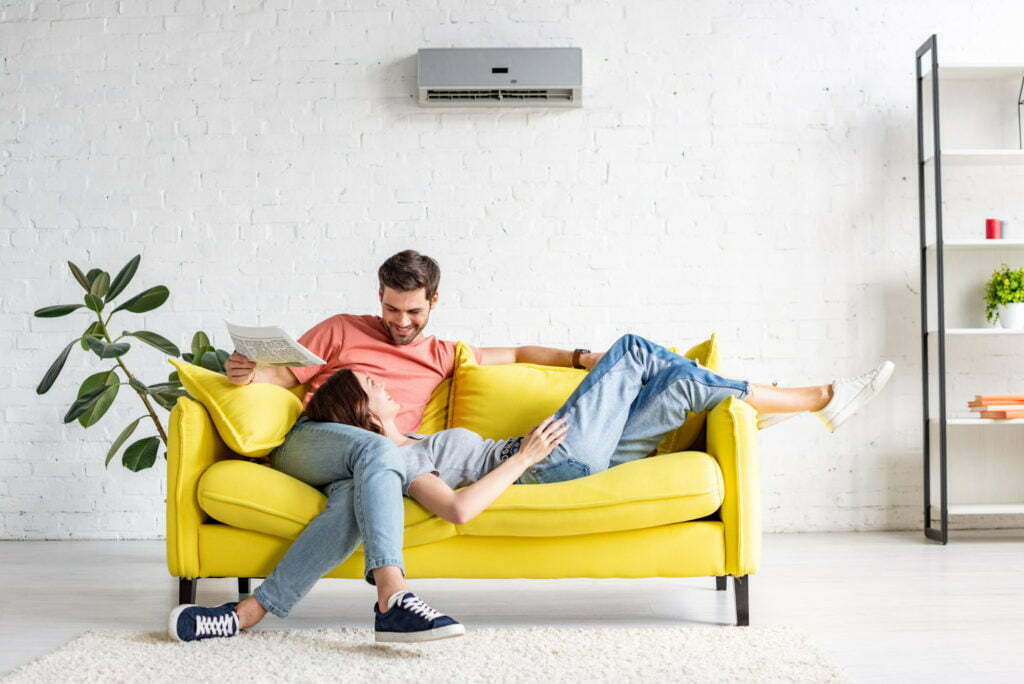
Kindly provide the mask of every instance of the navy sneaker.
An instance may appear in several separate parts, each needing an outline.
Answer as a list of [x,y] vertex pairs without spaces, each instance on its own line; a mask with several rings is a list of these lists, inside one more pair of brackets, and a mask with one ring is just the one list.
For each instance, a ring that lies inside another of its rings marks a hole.
[[462,624],[432,608],[419,599],[411,591],[407,591],[397,599],[390,609],[381,613],[376,601],[373,606],[375,618],[375,642],[419,642],[465,635],[465,629]]
[[178,641],[190,641],[199,640],[215,637],[228,637],[235,636],[240,632],[238,615],[234,610],[238,602],[230,602],[212,608],[191,604],[182,604],[173,609],[170,614],[168,626],[169,635]]

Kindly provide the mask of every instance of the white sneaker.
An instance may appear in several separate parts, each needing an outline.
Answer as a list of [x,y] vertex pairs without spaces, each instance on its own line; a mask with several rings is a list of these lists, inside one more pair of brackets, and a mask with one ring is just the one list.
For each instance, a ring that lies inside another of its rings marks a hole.
[[759,430],[772,426],[805,412],[801,411],[799,412],[776,413],[762,414],[758,414],[758,419],[757,426]]
[[823,409],[813,412],[823,423],[829,431],[833,432],[860,408],[881,391],[892,375],[895,363],[886,360],[873,370],[851,378],[840,378],[832,382],[833,397]]

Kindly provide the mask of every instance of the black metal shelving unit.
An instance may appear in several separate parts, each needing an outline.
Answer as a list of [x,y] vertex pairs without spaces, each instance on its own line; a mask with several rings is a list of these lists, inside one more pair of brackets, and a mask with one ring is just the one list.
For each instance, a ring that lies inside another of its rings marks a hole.
[[[936,34],[932,34],[916,51],[916,82],[920,259],[922,379],[923,397],[923,431],[924,533],[927,538],[946,544],[948,540],[947,441],[947,423],[945,377],[945,338],[946,334],[943,283],[942,184],[939,104],[939,81]],[[938,374],[939,432],[940,526],[934,529],[931,524],[931,431],[929,381],[927,253],[925,183],[926,162],[924,142],[924,108],[922,61],[925,55],[930,55],[931,90],[936,238],[935,248],[936,260]]]

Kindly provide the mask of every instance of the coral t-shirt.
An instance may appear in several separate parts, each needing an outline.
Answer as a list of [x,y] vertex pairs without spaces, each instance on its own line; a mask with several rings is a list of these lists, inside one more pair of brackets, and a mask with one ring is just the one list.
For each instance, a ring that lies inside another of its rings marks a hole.
[[[302,400],[304,409],[316,390],[337,371],[346,368],[366,373],[383,382],[388,393],[402,407],[395,420],[397,428],[403,432],[413,431],[419,426],[426,405],[434,389],[454,372],[456,342],[420,335],[412,344],[395,345],[380,316],[368,315],[337,314],[322,321],[298,338],[298,342],[327,362],[324,366],[288,367],[300,384],[308,382],[308,390]],[[479,348],[471,347],[479,363],[481,356]]]

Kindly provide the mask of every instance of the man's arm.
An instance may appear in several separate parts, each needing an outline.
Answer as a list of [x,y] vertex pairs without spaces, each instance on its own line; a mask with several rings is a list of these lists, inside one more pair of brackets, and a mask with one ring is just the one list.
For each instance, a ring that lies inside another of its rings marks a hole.
[[[572,351],[538,346],[522,346],[518,347],[480,347],[481,357],[480,365],[489,365],[513,363],[531,363],[541,365],[572,367]],[[603,353],[589,353],[580,355],[580,364],[589,369],[593,367],[603,355]]]
[[247,357],[236,352],[229,356],[225,363],[227,377],[233,384],[244,385],[253,382],[263,382],[277,385],[286,388],[290,388],[300,384],[295,376],[288,367],[268,366],[261,368],[256,368],[256,363]]

